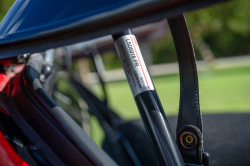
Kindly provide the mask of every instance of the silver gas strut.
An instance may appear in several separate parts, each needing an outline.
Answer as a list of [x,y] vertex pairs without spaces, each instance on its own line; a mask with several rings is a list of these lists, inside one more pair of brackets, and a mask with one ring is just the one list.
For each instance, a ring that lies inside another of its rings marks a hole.
[[127,29],[122,32],[112,35],[115,45],[117,51],[120,59],[128,82],[141,117],[147,132],[149,136],[154,148],[157,155],[158,159],[160,165],[169,166],[184,165],[182,157],[177,147],[176,142],[173,135],[162,106],[151,78],[147,68],[145,64],[138,44],[135,35],[131,29]]

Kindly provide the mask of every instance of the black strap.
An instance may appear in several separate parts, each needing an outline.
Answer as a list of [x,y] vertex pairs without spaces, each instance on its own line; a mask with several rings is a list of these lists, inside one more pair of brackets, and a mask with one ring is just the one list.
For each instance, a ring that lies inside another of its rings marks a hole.
[[203,164],[202,159],[203,148],[202,131],[202,121],[200,112],[199,97],[199,92],[197,71],[194,51],[191,40],[187,25],[183,14],[176,17],[168,19],[169,26],[171,31],[176,48],[179,66],[180,78],[180,98],[178,119],[177,126],[177,143],[185,163],[198,164]]

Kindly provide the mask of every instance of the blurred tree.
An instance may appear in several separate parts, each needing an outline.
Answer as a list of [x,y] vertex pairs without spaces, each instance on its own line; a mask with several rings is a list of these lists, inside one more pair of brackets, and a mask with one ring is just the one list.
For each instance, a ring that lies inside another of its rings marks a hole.
[[196,38],[196,36],[200,36],[210,47],[216,57],[231,56],[246,54],[250,54],[250,11],[249,13],[250,5],[250,0],[238,0],[236,1],[232,1],[215,5],[209,8],[192,12],[186,14],[186,18],[189,26],[192,37]]
[[[185,15],[192,39],[193,41],[197,59],[201,59],[204,54],[208,54],[208,61],[213,55],[216,57],[225,57],[230,56],[245,55],[250,53],[250,0],[238,0],[236,1],[231,1],[222,3],[203,9],[191,12],[186,13]],[[174,44],[170,34],[163,39],[153,42],[151,46],[153,53],[153,63],[163,63],[176,61],[176,56]]]
[[12,5],[15,1],[16,0],[0,0],[0,20],[2,20],[3,19],[5,15],[8,11]]

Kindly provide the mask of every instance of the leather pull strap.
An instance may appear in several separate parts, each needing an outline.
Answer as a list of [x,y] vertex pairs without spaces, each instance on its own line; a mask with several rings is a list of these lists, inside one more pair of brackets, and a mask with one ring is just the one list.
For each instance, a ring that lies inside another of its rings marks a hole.
[[185,163],[196,164],[202,164],[203,143],[202,136],[202,121],[200,112],[199,97],[199,92],[197,71],[194,51],[193,48],[192,43],[188,29],[184,15],[181,15],[176,17],[168,19],[169,26],[172,34],[176,49],[177,53],[179,67],[180,77],[180,98],[178,119],[177,126],[177,143]]

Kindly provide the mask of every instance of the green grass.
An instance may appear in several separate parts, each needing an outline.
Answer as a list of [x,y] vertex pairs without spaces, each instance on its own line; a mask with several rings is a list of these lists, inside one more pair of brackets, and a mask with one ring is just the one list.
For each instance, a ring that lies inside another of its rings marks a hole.
[[202,107],[201,111],[205,113],[213,113],[236,112],[246,112],[250,111],[250,67],[241,68],[222,70],[211,71],[200,73],[200,91],[202,92],[200,97],[201,107]]
[[[199,73],[200,103],[202,113],[213,113],[232,112],[239,111],[241,112],[250,111],[250,67],[241,67],[243,68],[238,68],[218,70],[212,70],[200,72]],[[109,103],[112,108],[122,117],[126,119],[132,119],[140,117],[127,82],[125,81],[121,81],[119,82],[115,82],[107,83],[107,87]],[[178,113],[179,101],[179,75],[170,75],[166,76],[152,78],[162,103],[165,111],[167,115],[175,115]],[[96,86],[94,91],[99,95],[101,94]]]
[[[199,73],[200,103],[202,113],[220,113],[243,112],[250,112],[250,67],[243,67],[239,68],[228,69],[218,70],[212,70],[200,72]],[[115,82],[107,83],[107,88],[110,107],[114,109],[121,117],[128,120],[133,119],[139,118],[139,114],[128,84],[126,81],[121,81],[119,82]],[[179,75],[170,75],[166,76],[152,78],[167,116],[172,115],[177,115],[178,111],[179,103]],[[103,137],[103,133],[98,125],[97,121],[92,122],[94,128],[93,129],[92,137],[98,145],[102,145],[101,144]],[[93,87],[94,92],[99,96],[101,96],[101,92],[97,85]]]

